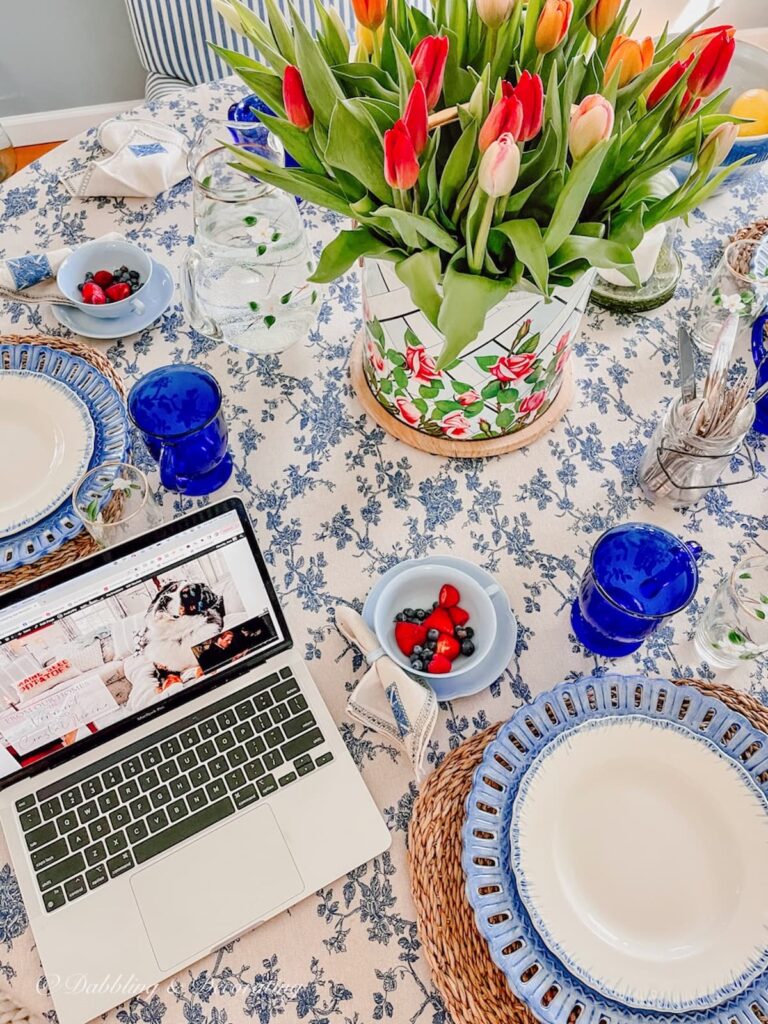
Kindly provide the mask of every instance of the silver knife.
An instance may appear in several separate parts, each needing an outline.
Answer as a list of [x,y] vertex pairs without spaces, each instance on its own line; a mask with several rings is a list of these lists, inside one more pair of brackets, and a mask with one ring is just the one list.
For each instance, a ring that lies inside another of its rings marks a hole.
[[694,346],[687,327],[681,324],[678,331],[679,374],[683,403],[691,402],[696,396],[696,359]]

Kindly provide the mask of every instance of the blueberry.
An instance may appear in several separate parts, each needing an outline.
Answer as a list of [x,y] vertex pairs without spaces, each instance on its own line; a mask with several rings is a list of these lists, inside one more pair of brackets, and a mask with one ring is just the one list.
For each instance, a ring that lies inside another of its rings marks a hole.
[[401,622],[405,621],[405,615],[401,612],[400,612],[396,614],[394,622]]
[[77,287],[80,292],[82,292],[84,285],[84,284],[80,283],[82,284],[78,284]]
[[464,629],[467,639],[471,639],[474,635],[474,629],[467,625]]
[[427,641],[436,641],[439,636],[439,631],[434,628],[430,628],[427,633]]
[[464,656],[471,656],[475,652],[475,648],[473,643],[469,639],[465,639],[461,645],[461,651]]
[[131,283],[131,292],[134,293],[138,291],[140,287],[141,286],[135,283]]
[[134,270],[133,270],[129,272],[129,276],[134,279],[138,280],[140,276],[138,271]]
[[423,648],[422,646],[417,644],[413,648],[412,654],[419,655],[423,652]]
[[462,640],[467,639],[467,634],[466,630],[462,627],[456,627],[454,632],[457,639]]
[[439,606],[439,602],[438,601],[434,601],[432,605],[432,610],[436,610]]
[[85,277],[85,281],[87,281],[92,280],[94,276],[92,272],[86,272]]
[[416,671],[424,671],[424,664],[422,660],[418,658],[411,660],[411,667]]
[[414,614],[414,610],[411,608],[405,608],[404,610],[404,614],[407,618],[411,618]]
[[417,609],[415,614],[417,619],[421,621],[427,616],[427,612],[423,609]]
[[120,273],[128,273],[128,268],[125,264],[120,267]]

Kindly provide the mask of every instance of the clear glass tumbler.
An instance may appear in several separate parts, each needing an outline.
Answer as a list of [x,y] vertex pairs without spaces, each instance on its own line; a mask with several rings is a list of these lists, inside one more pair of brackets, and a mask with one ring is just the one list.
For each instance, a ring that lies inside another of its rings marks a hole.
[[712,352],[715,343],[730,315],[735,313],[739,319],[739,334],[748,349],[750,327],[765,305],[768,295],[768,246],[763,239],[741,239],[728,244],[721,260],[700,297],[695,321],[691,334],[699,349],[708,353]]
[[238,145],[282,165],[284,148],[262,125],[248,126],[222,121],[210,121],[205,124],[192,147],[188,164],[193,181],[194,243],[186,255],[180,275],[183,307],[193,327],[204,335],[254,353],[282,352],[307,334],[316,320],[321,295],[319,287],[306,281],[314,268],[309,244],[294,197],[232,167],[238,156],[226,145]]
[[760,555],[741,560],[719,586],[702,613],[695,635],[695,646],[700,656],[708,663],[721,668],[729,668],[768,653],[768,556]]
[[73,493],[73,504],[74,510],[91,536],[101,548],[107,548],[145,532],[162,523],[163,517],[144,473],[133,465],[117,462],[103,463],[87,471],[76,484]]

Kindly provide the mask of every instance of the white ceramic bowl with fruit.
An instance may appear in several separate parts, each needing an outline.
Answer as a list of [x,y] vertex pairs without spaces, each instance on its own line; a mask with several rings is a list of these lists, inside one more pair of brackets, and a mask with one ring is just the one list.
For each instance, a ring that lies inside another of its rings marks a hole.
[[496,585],[484,587],[462,571],[441,565],[423,565],[413,567],[395,576],[382,592],[376,604],[374,615],[374,630],[382,647],[390,658],[408,672],[427,681],[438,675],[444,679],[456,678],[478,665],[488,654],[497,632],[496,612],[491,597],[500,590]]
[[[152,260],[144,250],[125,239],[96,239],[79,246],[63,261],[57,275],[57,284],[63,295],[84,314],[102,319],[116,318],[131,314],[142,314],[145,308],[140,296],[151,278],[153,267]],[[92,289],[97,295],[89,294]]]

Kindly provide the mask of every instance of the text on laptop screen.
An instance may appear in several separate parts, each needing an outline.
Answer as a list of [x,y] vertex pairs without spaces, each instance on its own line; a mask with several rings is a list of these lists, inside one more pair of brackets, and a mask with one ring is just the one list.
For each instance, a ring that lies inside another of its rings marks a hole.
[[0,777],[6,776],[173,695],[238,660],[277,645],[284,639],[237,512],[229,511],[81,575],[0,612]]

